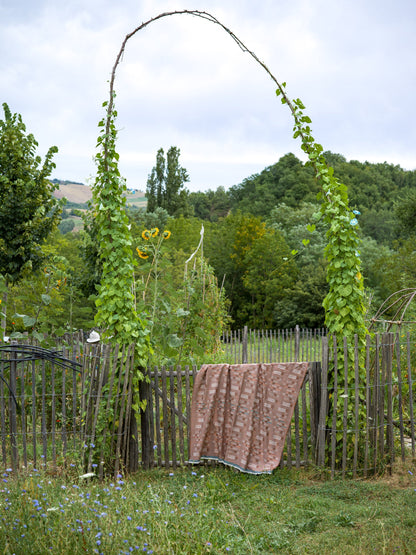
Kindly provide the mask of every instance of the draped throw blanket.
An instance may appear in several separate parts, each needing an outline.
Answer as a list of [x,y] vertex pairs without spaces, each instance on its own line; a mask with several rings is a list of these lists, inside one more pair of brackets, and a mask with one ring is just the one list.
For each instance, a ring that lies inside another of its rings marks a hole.
[[242,471],[258,474],[269,473],[279,465],[287,432],[289,428],[295,405],[308,368],[308,362],[294,363],[251,364],[232,365],[226,364],[203,365],[195,377],[191,408],[190,463],[199,463],[201,459],[214,459],[237,468]]

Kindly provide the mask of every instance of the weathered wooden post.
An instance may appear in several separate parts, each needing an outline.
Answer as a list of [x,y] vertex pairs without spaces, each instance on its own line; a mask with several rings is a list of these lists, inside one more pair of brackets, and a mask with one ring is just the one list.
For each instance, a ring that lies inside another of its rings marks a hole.
[[328,384],[329,350],[328,337],[322,337],[322,365],[321,388],[321,395],[317,436],[316,455],[315,457],[317,466],[324,466],[325,460],[326,432],[326,423],[328,407],[328,392],[327,388]]
[[[149,414],[150,408],[150,402],[151,389],[150,384],[144,378],[139,384],[139,393],[141,401],[146,401],[146,407],[140,410],[141,434],[142,460],[143,468],[149,469],[153,461],[151,460],[152,450],[150,428],[151,419]],[[141,371],[145,377],[147,371],[150,375],[150,369],[146,369],[142,368]],[[132,467],[130,471],[133,471]]]
[[17,421],[16,390],[17,378],[16,380],[17,372],[17,341],[11,341],[12,347],[10,361],[9,390],[9,403],[10,425],[10,437],[11,449],[12,465],[13,471],[17,470],[19,466],[17,440]]
[[248,360],[248,327],[244,326],[243,332],[242,345],[242,364],[247,364]]
[[299,325],[296,325],[295,330],[295,347],[294,360],[295,362],[299,361],[300,347],[300,330]]
[[315,453],[317,448],[318,429],[320,409],[321,393],[320,394],[321,382],[321,362],[309,362],[309,391],[310,413],[311,443],[312,452]]

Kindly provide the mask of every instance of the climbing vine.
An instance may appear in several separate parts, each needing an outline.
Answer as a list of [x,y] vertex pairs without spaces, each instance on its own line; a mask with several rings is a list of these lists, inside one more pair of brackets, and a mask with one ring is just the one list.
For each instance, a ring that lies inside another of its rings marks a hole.
[[[357,334],[363,346],[367,332],[365,321],[365,308],[363,300],[364,290],[359,248],[360,240],[358,233],[358,218],[359,212],[350,209],[348,199],[347,187],[335,177],[333,168],[328,165],[322,153],[323,149],[321,145],[315,142],[310,127],[311,119],[304,114],[304,104],[298,99],[293,101],[290,105],[295,122],[294,127],[294,138],[300,137],[302,141],[302,148],[308,156],[310,165],[314,168],[316,177],[321,184],[320,198],[321,202],[320,212],[318,217],[323,219],[328,226],[325,254],[328,263],[327,272],[327,278],[329,285],[329,291],[323,302],[325,310],[325,323],[331,333],[350,338]],[[282,95],[282,103],[288,103],[287,96],[284,92],[285,83],[275,91],[278,96]]]
[[96,155],[97,173],[93,189],[93,203],[100,257],[102,264],[102,275],[96,302],[97,307],[96,324],[103,332],[105,337],[121,344],[129,344],[135,342],[138,346],[138,356],[145,364],[146,356],[146,322],[136,313],[132,286],[133,282],[133,257],[132,240],[129,228],[125,199],[126,185],[119,172],[118,163],[119,156],[115,148],[117,133],[114,121],[117,115],[113,105],[114,94],[110,105],[106,102],[102,105],[108,108],[107,121],[103,119],[99,124],[102,130],[97,142],[100,151]]

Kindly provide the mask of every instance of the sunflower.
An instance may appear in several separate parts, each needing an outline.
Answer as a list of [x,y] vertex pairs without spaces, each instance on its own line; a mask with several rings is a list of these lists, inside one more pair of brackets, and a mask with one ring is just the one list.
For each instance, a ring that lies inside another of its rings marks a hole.
[[149,253],[148,255],[145,251],[141,251],[137,246],[136,250],[140,258],[145,259],[146,259],[149,257]]
[[148,240],[151,236],[151,231],[150,231],[146,229],[142,233],[142,237],[144,240]]
[[158,235],[159,231],[160,230],[156,227],[151,230],[151,235],[152,237],[156,237]]
[[165,239],[169,239],[171,235],[171,232],[169,230],[165,230],[163,233],[163,238]]

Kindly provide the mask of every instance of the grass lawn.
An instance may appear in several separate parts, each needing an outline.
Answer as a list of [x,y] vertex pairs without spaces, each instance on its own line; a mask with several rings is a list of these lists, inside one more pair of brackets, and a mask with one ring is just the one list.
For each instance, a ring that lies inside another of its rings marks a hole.
[[413,477],[413,464],[395,469],[394,475],[366,481],[352,480],[324,480],[317,471],[276,470],[272,475],[256,476],[238,473],[226,467],[192,467],[174,471],[164,470],[141,471],[125,480],[120,474],[118,479],[101,483],[94,478],[81,478],[74,467],[58,477],[33,469],[17,476],[9,469],[2,473],[0,492],[0,554],[62,554],[101,553],[105,554],[134,553],[175,554],[242,554],[279,553],[298,554],[416,553],[416,469]]

